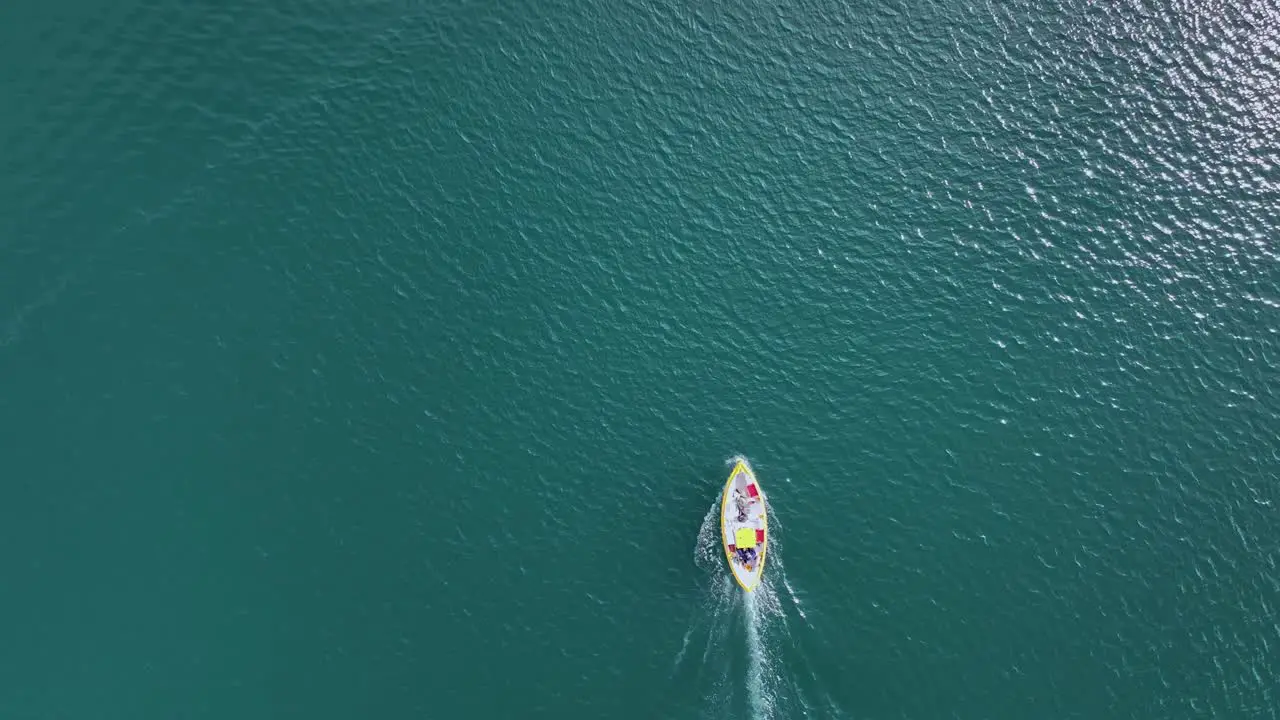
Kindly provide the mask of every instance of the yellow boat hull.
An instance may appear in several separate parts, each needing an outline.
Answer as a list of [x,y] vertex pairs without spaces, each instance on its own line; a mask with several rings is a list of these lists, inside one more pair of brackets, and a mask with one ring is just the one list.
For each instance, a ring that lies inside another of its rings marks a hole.
[[767,512],[764,494],[749,465],[744,460],[739,460],[729,475],[722,492],[721,515],[722,540],[730,570],[736,582],[747,592],[755,590],[762,578],[768,550],[768,535]]

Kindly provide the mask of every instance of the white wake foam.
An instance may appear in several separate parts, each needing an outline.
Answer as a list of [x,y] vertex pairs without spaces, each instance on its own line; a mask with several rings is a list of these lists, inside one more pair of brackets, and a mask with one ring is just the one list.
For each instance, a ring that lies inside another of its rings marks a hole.
[[[776,708],[779,676],[774,645],[788,632],[776,588],[783,571],[776,527],[771,520],[766,574],[760,585],[751,593],[743,592],[733,580],[727,567],[720,532],[720,503],[718,499],[708,509],[698,533],[693,552],[695,565],[700,569],[704,598],[684,635],[673,665],[673,674],[684,668],[701,676],[711,675],[713,684],[705,698],[704,717],[736,717],[733,706],[742,707],[744,691],[746,706],[752,718],[762,720],[779,716]],[[742,649],[746,651],[745,677],[733,681],[732,670],[735,665],[742,671]],[[701,644],[701,665],[692,668],[697,652]],[[734,457],[727,462],[731,465],[746,458]],[[742,630],[734,632],[740,622]]]

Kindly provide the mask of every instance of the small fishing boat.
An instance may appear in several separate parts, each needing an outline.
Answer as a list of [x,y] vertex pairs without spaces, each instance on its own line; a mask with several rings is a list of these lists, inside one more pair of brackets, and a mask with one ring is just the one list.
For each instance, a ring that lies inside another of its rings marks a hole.
[[764,496],[752,471],[745,461],[739,459],[731,472],[723,490],[721,514],[722,537],[730,569],[739,585],[747,592],[753,591],[759,583],[764,569],[767,547],[767,520]]

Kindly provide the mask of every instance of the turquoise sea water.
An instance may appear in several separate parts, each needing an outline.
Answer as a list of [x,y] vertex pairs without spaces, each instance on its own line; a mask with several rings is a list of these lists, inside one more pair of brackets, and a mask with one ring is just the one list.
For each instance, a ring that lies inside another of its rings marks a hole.
[[[1274,717],[1280,715],[1277,538],[1280,324],[1280,10],[1265,2],[586,3],[375,2],[183,3],[14,0],[0,8],[0,391],[0,718],[1041,718]],[[707,522],[731,457],[749,457],[769,496],[776,542],[765,589],[751,599],[732,589]]]

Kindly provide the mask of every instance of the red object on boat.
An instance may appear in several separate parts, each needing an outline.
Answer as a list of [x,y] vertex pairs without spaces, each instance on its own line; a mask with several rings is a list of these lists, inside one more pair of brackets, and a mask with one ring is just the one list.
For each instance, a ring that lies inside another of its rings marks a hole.
[[765,538],[765,530],[761,529],[756,529],[756,539],[757,543],[763,543]]
[[759,497],[759,493],[756,485],[753,483],[747,485],[746,489],[749,496],[753,498]]

